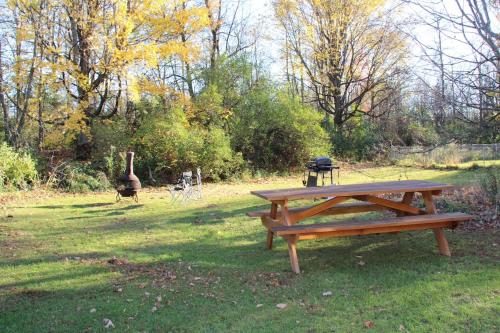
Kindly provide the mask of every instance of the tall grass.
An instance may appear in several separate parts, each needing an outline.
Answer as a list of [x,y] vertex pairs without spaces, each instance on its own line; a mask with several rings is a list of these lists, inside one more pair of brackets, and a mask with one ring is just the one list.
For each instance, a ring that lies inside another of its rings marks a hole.
[[456,165],[462,163],[475,161],[494,160],[500,159],[500,146],[495,144],[491,145],[466,145],[448,144],[437,148],[413,147],[394,147],[389,154],[391,161],[398,164],[407,165],[430,166],[438,164],[445,165]]

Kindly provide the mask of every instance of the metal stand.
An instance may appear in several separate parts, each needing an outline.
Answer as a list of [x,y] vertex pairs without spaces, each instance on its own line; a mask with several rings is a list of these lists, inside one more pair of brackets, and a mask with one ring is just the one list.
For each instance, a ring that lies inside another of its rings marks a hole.
[[304,170],[303,184],[304,186],[309,187],[317,187],[318,185],[318,178],[322,177],[321,178],[321,186],[325,186],[325,174],[329,173],[330,177],[330,185],[334,185],[333,174],[333,169],[337,169],[339,174],[339,167],[332,167],[328,170],[310,170],[312,169],[307,170],[308,172],[307,179],[306,181],[305,172]]

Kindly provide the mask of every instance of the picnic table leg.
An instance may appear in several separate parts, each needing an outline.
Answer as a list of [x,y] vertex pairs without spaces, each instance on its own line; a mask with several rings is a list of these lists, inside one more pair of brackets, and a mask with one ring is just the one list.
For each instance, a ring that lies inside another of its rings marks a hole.
[[268,250],[271,250],[273,245],[273,239],[274,235],[272,231],[270,230],[268,230],[267,234],[267,238],[266,245]]
[[[298,262],[298,258],[296,249],[297,237],[295,236],[288,236],[287,238],[288,244],[288,248],[291,266],[293,272],[299,274],[300,270]],[[289,201],[285,200],[279,203],[281,208],[282,224],[289,226],[292,225],[290,215],[288,209],[288,202]]]
[[[411,205],[412,202],[414,197],[414,192],[405,192],[401,201],[401,203],[405,204],[406,205]],[[397,212],[397,216],[404,216],[408,215],[407,213],[403,212]]]
[[[439,250],[441,254],[450,257],[451,253],[443,228],[434,228],[433,230],[438,246]],[[429,214],[433,214],[437,213],[435,205],[433,201],[432,194],[431,192],[422,192],[426,208],[426,212]]]
[[[274,233],[270,230],[268,230],[267,235],[267,239],[266,243],[267,249],[271,250],[273,245],[273,243]],[[270,216],[272,219],[276,219],[277,215],[277,211],[278,205],[277,203],[273,202],[271,206],[271,209]]]
[[288,238],[288,248],[291,266],[293,272],[299,274],[300,270],[298,262],[298,258],[297,254],[296,249],[297,238],[295,236],[291,236],[289,237]]

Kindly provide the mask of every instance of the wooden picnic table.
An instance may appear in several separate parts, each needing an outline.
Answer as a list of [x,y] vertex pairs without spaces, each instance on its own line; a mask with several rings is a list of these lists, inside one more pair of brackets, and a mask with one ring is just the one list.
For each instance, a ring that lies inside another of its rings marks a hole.
[[[449,246],[442,228],[455,228],[459,222],[470,220],[472,216],[461,213],[454,213],[438,214],[434,203],[433,196],[440,195],[442,191],[452,189],[453,185],[416,180],[407,180],[348,185],[252,191],[251,193],[271,202],[270,210],[250,212],[246,215],[253,217],[260,217],[263,225],[268,229],[267,242],[267,248],[271,250],[274,236],[280,236],[287,240],[290,259],[292,270],[296,273],[300,272],[296,248],[297,241],[317,238],[362,235],[377,233],[391,233],[414,230],[433,229],[441,255],[451,256]],[[395,213],[397,217],[392,217],[370,220],[354,220],[302,225],[297,225],[299,222],[318,215],[334,215],[367,212],[373,211],[390,211]],[[322,200],[311,206],[289,208],[289,201],[307,199]],[[413,205],[416,193],[421,193],[425,206],[425,210]],[[382,197],[380,195],[393,195],[402,194],[402,197],[395,200]],[[343,203],[349,200],[355,200],[355,203]]]

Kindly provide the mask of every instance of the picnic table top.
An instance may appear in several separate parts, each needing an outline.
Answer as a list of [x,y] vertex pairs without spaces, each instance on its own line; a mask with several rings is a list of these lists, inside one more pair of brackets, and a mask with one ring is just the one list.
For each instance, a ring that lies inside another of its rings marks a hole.
[[251,191],[251,193],[257,196],[270,201],[309,199],[316,198],[338,196],[346,196],[365,195],[389,193],[415,192],[439,191],[455,187],[449,184],[436,183],[428,181],[416,180],[405,180],[403,181],[393,181],[369,183],[345,185],[336,185],[319,187],[279,189],[273,190]]

